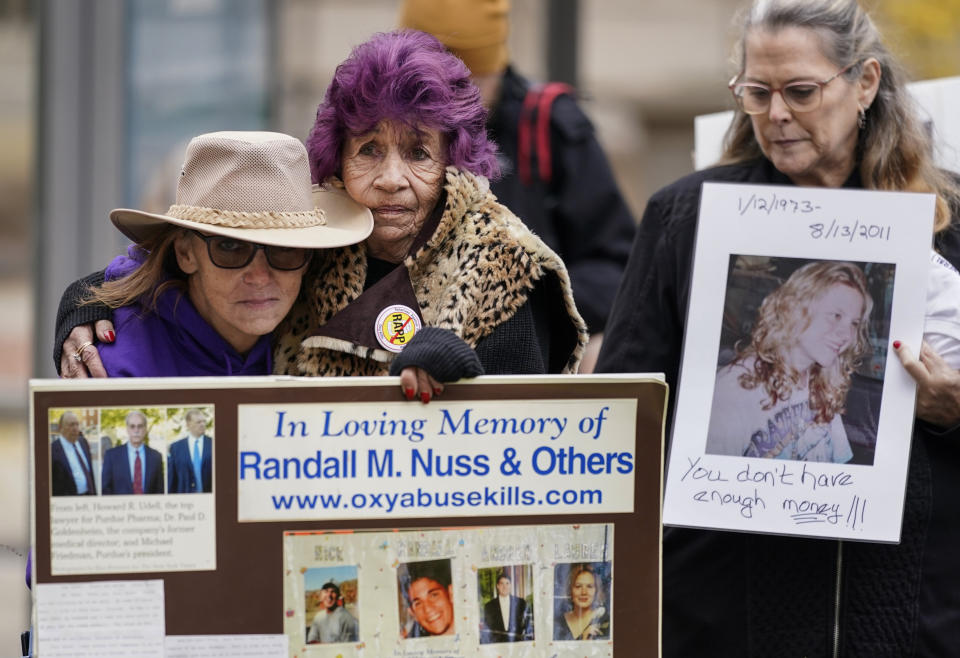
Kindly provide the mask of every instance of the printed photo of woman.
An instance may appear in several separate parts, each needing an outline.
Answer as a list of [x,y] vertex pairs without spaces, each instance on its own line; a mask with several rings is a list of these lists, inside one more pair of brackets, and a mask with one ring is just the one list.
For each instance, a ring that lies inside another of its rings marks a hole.
[[611,640],[611,612],[608,607],[608,597],[610,562],[601,563],[561,564],[556,565],[554,580],[554,620],[553,639],[559,641],[582,640]]
[[[733,344],[732,360],[722,341],[705,452],[711,454],[847,464],[855,457],[844,418],[854,375],[866,360],[872,357],[871,322],[874,300],[863,265],[846,262],[822,260],[802,263],[761,302],[747,337]],[[872,463],[879,400],[862,404],[874,422],[856,421],[855,428],[873,425],[873,437],[867,437],[870,457],[853,461]],[[883,291],[889,291],[892,281],[892,265],[867,264]],[[733,272],[732,266],[724,318],[730,324]],[[773,269],[795,259],[758,259]],[[882,366],[873,384],[877,398],[882,384]],[[879,322],[885,326],[889,319],[883,312]]]

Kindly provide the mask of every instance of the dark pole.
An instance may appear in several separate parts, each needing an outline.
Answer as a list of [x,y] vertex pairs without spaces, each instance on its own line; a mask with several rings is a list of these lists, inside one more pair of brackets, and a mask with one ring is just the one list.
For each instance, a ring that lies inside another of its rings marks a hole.
[[579,0],[545,0],[548,30],[547,37],[547,67],[549,80],[563,82],[575,86],[577,82],[578,20]]

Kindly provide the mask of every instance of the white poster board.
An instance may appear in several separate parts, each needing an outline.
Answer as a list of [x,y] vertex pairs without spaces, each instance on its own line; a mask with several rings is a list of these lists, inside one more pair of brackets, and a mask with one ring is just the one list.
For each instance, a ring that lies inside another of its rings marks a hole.
[[595,400],[499,400],[490,406],[476,401],[412,405],[407,402],[348,402],[337,404],[258,404],[238,406],[238,520],[242,522],[329,519],[354,519],[496,515],[541,515],[549,511],[581,514],[633,512],[633,502],[637,401],[630,398]]
[[703,186],[687,326],[665,493],[663,523],[671,525],[886,542],[899,542],[916,388],[889,346],[895,338],[919,346],[921,339],[934,205],[934,196],[902,193],[708,183]]
[[[130,644],[143,645],[150,655],[188,656],[521,656],[532,652],[561,656],[610,656],[616,650],[639,656],[658,656],[662,455],[667,387],[659,373],[569,376],[487,376],[451,384],[430,404],[404,400],[396,377],[303,378],[261,377],[57,380],[31,382],[31,534],[33,592],[49,592],[56,600],[48,609],[38,593],[34,609],[36,655],[80,655],[69,635],[99,613],[98,602],[150,577],[162,585],[146,602],[162,611],[148,647],[127,627],[119,645],[98,627],[86,655],[131,655]],[[501,632],[483,617],[502,570],[530,607],[529,622],[507,651]],[[181,488],[179,446],[187,424],[197,422],[201,410],[207,436],[193,488]],[[450,573],[445,615],[456,609],[456,623],[438,629],[433,614],[419,620],[413,609],[426,584],[444,575],[444,563]],[[144,477],[121,483],[110,469],[130,473],[128,445],[146,418]],[[331,605],[329,581],[341,586],[342,605],[358,620],[356,633],[331,633]],[[82,593],[90,604],[75,616],[63,617],[61,587],[78,587],[68,606]],[[61,438],[90,466],[76,475],[63,465]],[[631,558],[617,565],[617,576],[627,587],[613,586],[613,542],[627,548]],[[574,601],[572,581],[593,582],[594,599]],[[120,579],[117,591],[82,587]],[[429,568],[435,577],[412,577]],[[110,465],[120,450],[120,469]]]

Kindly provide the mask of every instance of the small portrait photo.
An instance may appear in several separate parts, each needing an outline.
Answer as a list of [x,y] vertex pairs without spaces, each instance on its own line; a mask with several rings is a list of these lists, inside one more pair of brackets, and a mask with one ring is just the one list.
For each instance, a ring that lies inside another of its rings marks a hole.
[[211,493],[213,489],[213,407],[208,407],[182,409],[176,424],[172,429],[172,436],[176,437],[169,446],[167,457],[167,493]]
[[350,643],[359,641],[358,590],[358,570],[356,565],[308,568],[304,572],[305,618],[307,622],[305,633],[306,644],[323,644]]
[[397,565],[397,578],[400,627],[400,637],[404,639],[417,638],[455,634],[455,621],[451,558],[402,563]]
[[554,570],[554,619],[553,640],[560,641],[612,640],[611,626],[612,610],[611,585],[612,561],[585,563],[558,563]]
[[887,351],[895,270],[894,264],[802,259],[766,256],[732,255],[729,264],[716,375],[705,452],[709,454],[833,463],[873,465]]
[[534,640],[534,589],[532,564],[481,568],[477,570],[478,595],[479,599],[479,636],[481,644],[529,641]]
[[146,408],[110,408],[101,410],[101,431],[111,447],[104,450],[101,474],[101,495],[164,494],[165,490],[163,456],[166,444],[165,422],[169,414],[166,409]]
[[98,409],[81,409],[51,408],[48,415],[50,442],[50,479],[52,496],[97,495],[100,488],[101,441],[98,437],[100,433],[100,414]]

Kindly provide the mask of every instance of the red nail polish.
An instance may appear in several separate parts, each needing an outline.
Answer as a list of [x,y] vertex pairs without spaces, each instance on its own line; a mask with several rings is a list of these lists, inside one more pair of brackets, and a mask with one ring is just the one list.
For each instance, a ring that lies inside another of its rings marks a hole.
[[413,400],[414,398],[414,389],[412,388],[407,388],[404,390],[407,400]]
[[106,335],[106,340],[111,343],[114,342],[115,338],[115,333],[112,331],[107,331],[105,335]]
[[436,396],[443,392],[441,388],[434,388],[433,391],[434,395]]
[[901,345],[901,343],[898,339],[893,342],[893,346],[895,350],[896,350],[900,349]]
[[425,391],[421,393],[421,402],[425,404],[430,402],[430,393]]

